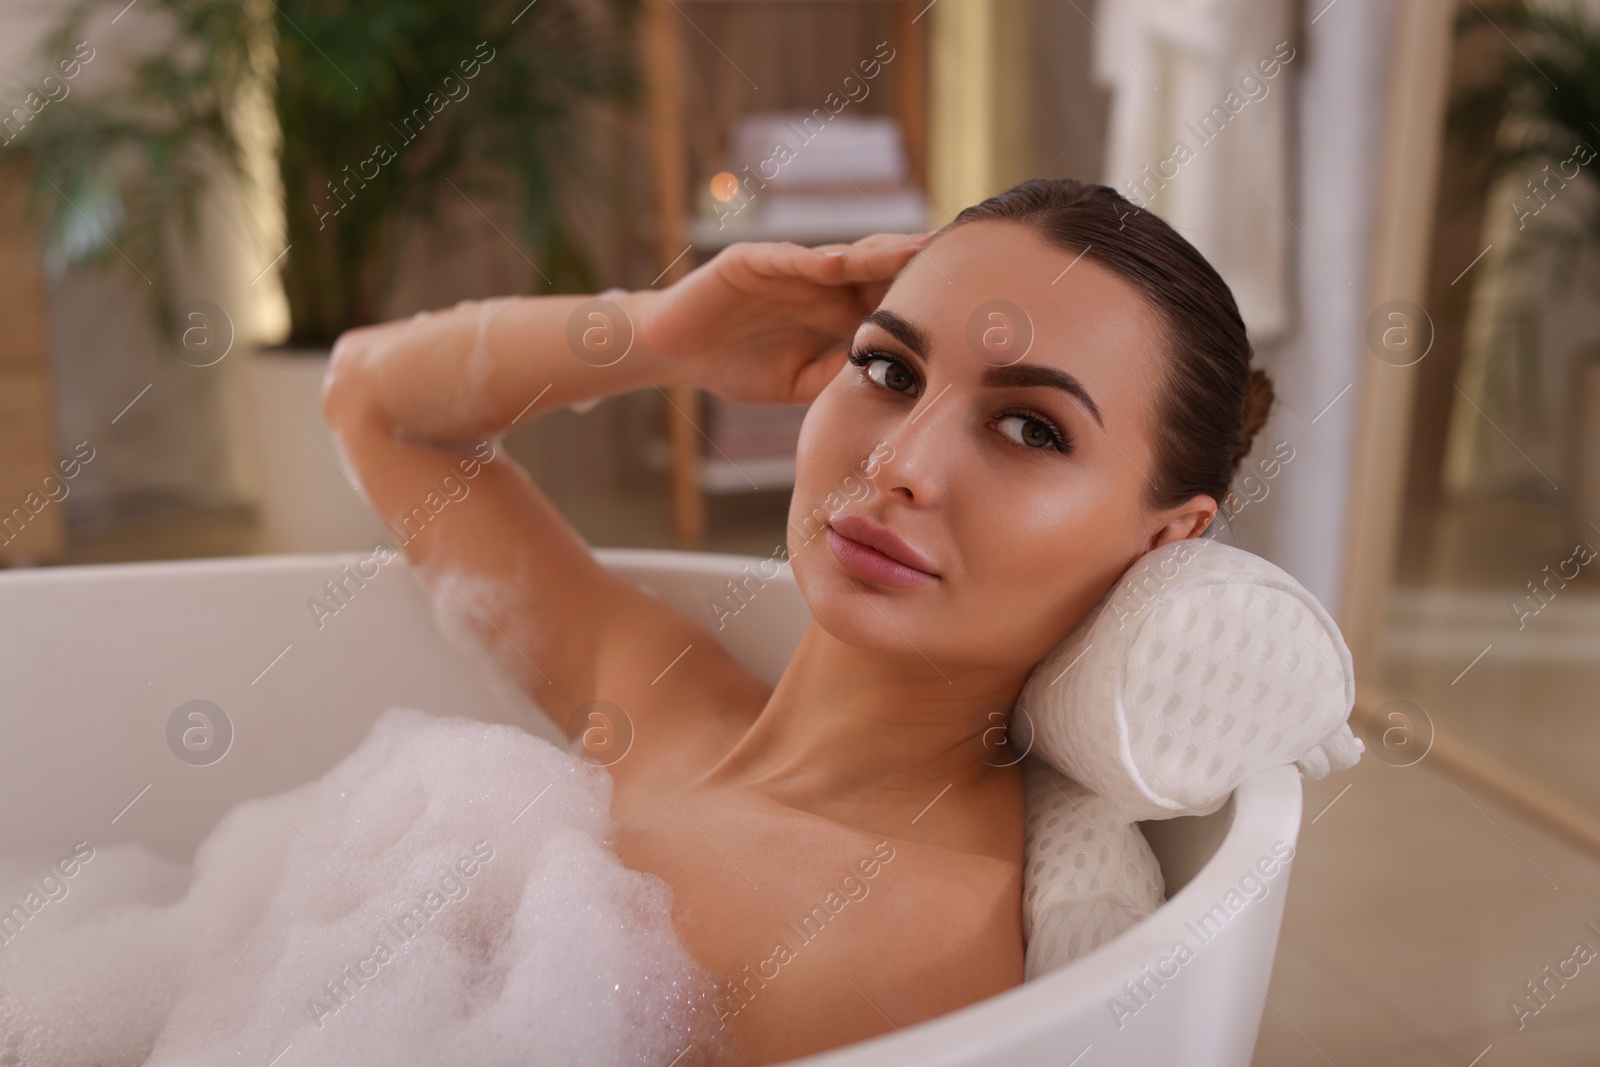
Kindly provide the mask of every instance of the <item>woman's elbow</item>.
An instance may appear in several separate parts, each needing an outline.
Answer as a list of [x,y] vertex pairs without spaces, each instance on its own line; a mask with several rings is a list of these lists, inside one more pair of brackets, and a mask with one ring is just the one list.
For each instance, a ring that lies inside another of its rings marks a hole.
[[371,370],[368,358],[369,345],[365,329],[357,328],[341,334],[334,343],[321,389],[321,406],[325,421],[337,432],[342,425],[348,425],[357,412],[368,409],[374,397],[374,391],[371,386]]

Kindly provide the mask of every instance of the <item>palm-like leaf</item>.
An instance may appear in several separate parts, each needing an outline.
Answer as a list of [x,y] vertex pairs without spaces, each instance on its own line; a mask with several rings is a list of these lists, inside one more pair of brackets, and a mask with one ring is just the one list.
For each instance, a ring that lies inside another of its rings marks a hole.
[[[1513,47],[1507,54],[1504,76],[1493,83],[1461,94],[1452,102],[1449,120],[1453,129],[1492,153],[1496,176],[1507,174],[1529,161],[1559,162],[1572,158],[1578,145],[1600,154],[1600,21],[1575,4],[1562,10],[1519,0],[1487,12],[1478,7],[1461,15],[1457,28],[1465,29],[1486,19],[1504,33]],[[1600,184],[1600,157],[1565,179]],[[1598,205],[1584,227],[1594,240],[1600,240],[1600,209]]]
[[[538,258],[571,265],[565,276],[588,288],[587,268],[559,224],[557,190],[563,179],[582,182],[592,166],[579,125],[589,102],[636,100],[638,90],[629,43],[637,0],[609,0],[604,20],[585,19],[574,0],[499,0],[470,4],[430,0],[144,0],[173,24],[172,44],[133,66],[125,83],[99,93],[75,92],[0,154],[0,160],[27,167],[32,210],[42,223],[49,262],[57,267],[80,261],[127,262],[149,282],[153,307],[164,328],[169,326],[181,240],[195,236],[197,203],[223,177],[248,181],[235,117],[244,94],[266,77],[275,77],[274,104],[283,137],[280,161],[290,253],[283,261],[293,343],[325,344],[349,327],[375,321],[391,278],[396,246],[407,223],[431,220],[445,195],[506,198],[520,211],[520,246]],[[41,51],[49,58],[68,52],[93,11],[124,6],[125,0],[75,0]],[[341,208],[327,184],[361,170],[379,143],[391,146],[396,158],[346,188],[353,190]],[[466,80],[460,65],[490,51],[494,56]],[[399,136],[406,117],[421,107],[414,140]],[[439,108],[436,102],[465,85],[466,95]]]
[[[240,151],[232,128],[225,118],[250,75],[250,23],[242,7],[205,0],[151,0],[172,19],[179,42],[206,42],[206,47],[179,47],[136,62],[116,89],[89,94],[80,89],[32,122],[0,160],[26,171],[29,207],[43,230],[47,264],[56,272],[75,262],[125,262],[149,284],[152,307],[162,328],[169,328],[176,271],[167,249],[173,231],[192,238],[197,225],[196,206],[221,170],[239,174]],[[40,49],[46,59],[70,54],[89,15],[106,0],[77,0]]]

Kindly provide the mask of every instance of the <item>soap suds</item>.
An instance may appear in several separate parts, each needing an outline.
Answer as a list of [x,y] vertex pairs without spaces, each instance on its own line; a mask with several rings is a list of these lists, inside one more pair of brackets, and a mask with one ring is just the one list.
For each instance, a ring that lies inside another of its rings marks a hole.
[[330,434],[337,458],[339,470],[364,504],[371,508],[375,507],[351,460],[339,433],[335,431]]
[[521,299],[516,296],[500,296],[460,302],[454,306],[458,309],[471,308],[476,311],[476,320],[474,341],[466,360],[466,377],[474,394],[482,395],[487,388],[494,366],[490,353],[488,331],[496,314],[507,305]]
[[417,568],[429,591],[431,610],[435,627],[445,639],[483,667],[492,668],[483,672],[486,678],[511,678],[522,693],[537,700],[552,680],[535,658],[539,650],[547,647],[551,636],[544,621],[521,607],[516,590],[525,587],[519,575],[507,580],[464,569],[451,569],[437,563]]
[[[144,1062],[150,1065],[300,1064],[655,1064],[700,1061],[717,1044],[711,980],[682,946],[671,923],[671,889],[658,876],[626,869],[610,849],[610,775],[515,727],[390,708],[356,751],[317,782],[233,808],[201,844],[186,886],[182,870],[133,845],[99,846],[71,890],[0,952],[0,1062],[81,1067]],[[15,879],[35,876],[30,864],[6,862],[0,869]]]

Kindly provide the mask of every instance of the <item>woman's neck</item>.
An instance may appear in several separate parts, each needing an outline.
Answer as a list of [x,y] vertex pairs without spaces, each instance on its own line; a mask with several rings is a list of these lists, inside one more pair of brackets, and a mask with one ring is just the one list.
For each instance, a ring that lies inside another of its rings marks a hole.
[[756,721],[729,753],[701,778],[704,783],[753,786],[789,805],[844,820],[907,825],[947,791],[964,795],[1014,774],[1015,751],[1002,743],[1012,707],[1025,679],[1015,673],[935,666],[912,648],[904,655],[858,650],[832,637],[813,620],[808,624],[795,653]]

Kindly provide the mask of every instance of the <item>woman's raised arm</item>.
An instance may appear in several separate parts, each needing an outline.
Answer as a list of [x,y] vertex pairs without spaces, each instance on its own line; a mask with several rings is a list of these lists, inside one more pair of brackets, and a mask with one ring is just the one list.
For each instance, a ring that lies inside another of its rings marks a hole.
[[687,368],[642,344],[635,328],[643,304],[661,294],[647,291],[607,296],[510,296],[463,302],[452,308],[346,332],[336,342],[325,387],[325,409],[331,421],[353,405],[368,406],[406,438],[438,444],[466,444],[502,434],[517,422],[556,407],[638,388],[681,382]]
[[[438,614],[472,630],[558,723],[585,701],[606,698],[628,709],[665,665],[692,643],[691,656],[725,656],[707,628],[606,571],[531,479],[498,449],[498,437],[514,424],[550,409],[653,385],[691,383],[732,399],[770,403],[808,403],[845,360],[842,346],[922,240],[879,235],[850,245],[810,249],[787,244],[735,244],[667,289],[603,295],[502,297],[348,332],[337,340],[324,387],[323,408],[350,474],[394,535],[433,596]],[[685,684],[699,672],[684,669],[662,683]]]

